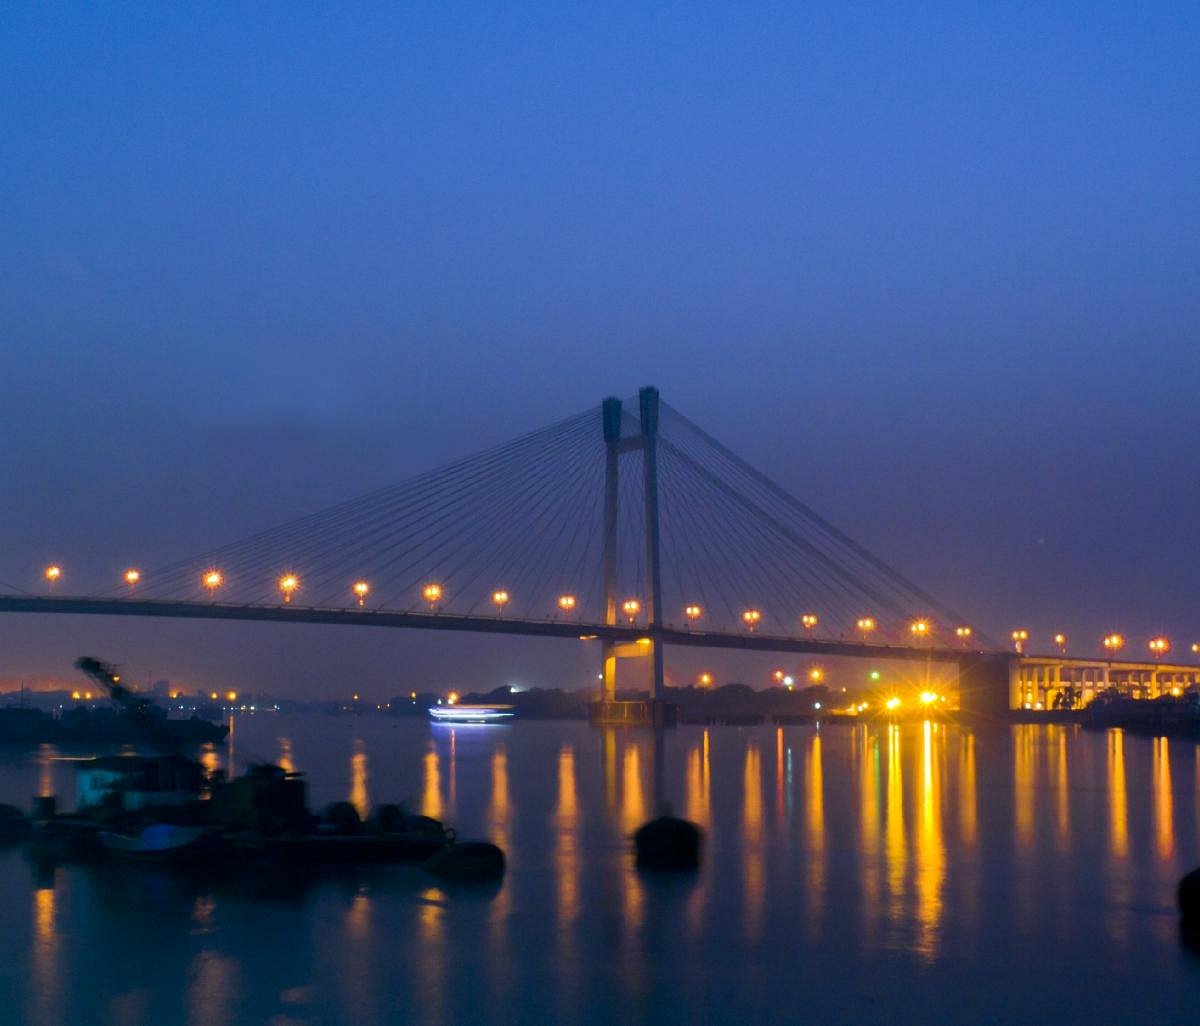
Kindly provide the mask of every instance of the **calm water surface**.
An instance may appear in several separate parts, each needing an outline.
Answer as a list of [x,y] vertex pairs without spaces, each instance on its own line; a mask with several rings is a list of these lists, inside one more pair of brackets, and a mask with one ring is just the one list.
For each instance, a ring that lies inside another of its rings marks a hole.
[[[299,886],[276,880],[201,885],[155,871],[78,867],[39,870],[18,850],[0,851],[0,1020],[33,1024],[162,1024],[752,1022],[1196,1022],[1200,960],[1180,945],[1173,892],[1179,874],[1200,864],[1200,754],[1195,744],[1039,725],[974,731],[941,725],[675,729],[657,750],[651,733],[529,721],[501,727],[445,727],[412,720],[259,716],[238,718],[233,745],[234,762],[284,761],[309,774],[313,804],[348,798],[360,807],[401,799],[458,827],[461,835],[491,837],[509,853],[509,873],[499,889],[447,888],[409,867],[353,872]],[[655,809],[656,783],[665,798],[708,832],[703,870],[692,879],[646,878],[633,868],[627,837]],[[36,752],[0,751],[0,800],[22,804],[47,785],[73,804],[70,764],[40,764]]]

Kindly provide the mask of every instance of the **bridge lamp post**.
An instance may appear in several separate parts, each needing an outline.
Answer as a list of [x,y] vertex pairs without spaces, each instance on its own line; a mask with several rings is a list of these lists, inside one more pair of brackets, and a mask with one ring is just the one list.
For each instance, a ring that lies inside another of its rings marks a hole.
[[44,577],[52,590],[61,578],[63,573],[61,566],[57,564],[50,564],[43,570]]
[[139,582],[141,578],[141,574],[139,570],[135,568],[129,568],[124,572],[123,577],[124,582],[132,590]]
[[211,568],[202,574],[201,580],[202,586],[209,592],[210,598],[223,584],[223,576],[221,572],[215,568]]
[[748,632],[754,633],[761,621],[762,614],[760,610],[753,608],[749,608],[742,612],[742,618]]
[[1193,643],[1191,646],[1191,652],[1195,655],[1200,655],[1200,643]]
[[703,608],[698,604],[688,604],[684,610],[684,615],[690,626],[703,616]]
[[506,589],[498,589],[492,593],[491,600],[496,607],[498,616],[502,616],[504,607],[510,600],[510,596]]
[[425,602],[429,604],[431,612],[435,612],[444,595],[443,589],[439,584],[433,583],[428,583],[422,587],[422,597]]
[[818,625],[819,619],[817,615],[813,613],[803,613],[800,618],[801,626],[807,631],[811,631]]
[[370,592],[370,586],[368,582],[364,580],[357,580],[352,586],[352,591],[356,598],[357,606],[363,607],[367,596]]
[[557,607],[565,614],[569,615],[577,608],[577,598],[572,594],[561,594],[557,600]]
[[1104,648],[1114,655],[1120,651],[1125,646],[1125,639],[1120,633],[1114,632],[1105,637],[1102,642]]
[[1067,650],[1067,638],[1065,634],[1061,633],[1056,633],[1053,638],[1054,643],[1061,653],[1065,655]]
[[298,576],[292,573],[286,573],[278,579],[278,587],[283,597],[284,604],[290,604],[293,595],[299,587],[300,583]]
[[811,683],[818,684],[824,680],[825,674],[824,669],[820,667],[812,667],[808,672],[808,678]]
[[1012,631],[1011,636],[1014,646],[1015,651],[1019,654],[1023,653],[1024,644],[1028,641],[1029,635],[1028,630],[1024,629],[1017,629]]
[[964,625],[955,628],[956,637],[962,641],[964,646],[968,646],[973,635],[973,629],[969,626]]
[[869,635],[877,629],[877,622],[873,617],[865,616],[858,619],[856,623],[856,628],[862,636],[864,642],[868,639]]
[[1157,660],[1170,651],[1171,645],[1169,640],[1164,636],[1157,636],[1150,639],[1148,643],[1148,647],[1153,656]]
[[636,621],[641,608],[640,600],[634,598],[630,598],[623,601],[622,606],[622,611],[630,624],[634,624]]
[[914,621],[910,625],[910,633],[918,640],[922,640],[929,636],[931,628],[929,621],[924,619],[919,619]]

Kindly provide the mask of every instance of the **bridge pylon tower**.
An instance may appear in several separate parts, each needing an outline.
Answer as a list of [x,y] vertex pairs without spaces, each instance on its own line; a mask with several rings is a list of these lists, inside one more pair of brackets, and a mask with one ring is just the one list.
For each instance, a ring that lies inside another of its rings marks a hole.
[[639,432],[622,438],[622,401],[616,398],[605,399],[602,404],[602,423],[606,455],[603,528],[603,582],[606,625],[615,625],[618,620],[617,572],[620,456],[639,451],[642,455],[644,509],[643,517],[646,575],[645,587],[647,623],[646,636],[636,642],[603,642],[602,717],[607,704],[615,701],[618,659],[642,659],[647,669],[649,698],[652,704],[661,700],[663,690],[662,607],[657,456],[659,391],[647,386],[639,391]]

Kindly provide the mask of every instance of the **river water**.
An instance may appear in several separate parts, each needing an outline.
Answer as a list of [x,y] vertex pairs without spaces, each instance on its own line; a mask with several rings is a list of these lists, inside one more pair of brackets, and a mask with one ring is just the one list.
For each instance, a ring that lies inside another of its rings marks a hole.
[[[269,879],[204,885],[150,869],[32,866],[20,850],[0,850],[0,1021],[36,1024],[246,1024],[385,1023],[1122,1022],[1195,1023],[1200,995],[1200,958],[1180,943],[1173,891],[1179,875],[1200,864],[1200,749],[1194,744],[1049,725],[972,729],[940,724],[675,728],[657,746],[649,731],[542,722],[458,728],[381,717],[239,716],[226,761],[285,761],[308,774],[313,804],[349,799],[361,808],[396,799],[505,848],[510,868],[500,888],[445,887],[411,867],[348,872],[302,886]],[[685,878],[644,877],[633,866],[628,837],[661,800],[706,829],[702,871]],[[13,750],[0,752],[0,800],[21,804],[48,787],[72,803],[72,765]]]

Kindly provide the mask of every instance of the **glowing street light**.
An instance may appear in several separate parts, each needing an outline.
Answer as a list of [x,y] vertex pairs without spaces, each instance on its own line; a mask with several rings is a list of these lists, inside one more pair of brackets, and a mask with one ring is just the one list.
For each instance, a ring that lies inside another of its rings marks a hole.
[[1120,651],[1125,646],[1125,639],[1120,633],[1115,632],[1106,636],[1102,642],[1104,648],[1114,654]]
[[368,582],[360,579],[354,582],[351,589],[356,597],[357,605],[361,607],[364,606],[366,597],[370,592],[370,586]]
[[780,668],[778,668],[772,671],[772,678],[775,683],[782,683],[786,674],[784,670]]
[[1014,644],[1014,648],[1017,653],[1022,653],[1024,644],[1028,640],[1029,636],[1028,630],[1024,629],[1016,629],[1011,632],[1011,638]]
[[435,611],[438,604],[442,599],[444,594],[443,589],[439,584],[430,582],[424,585],[422,589],[422,597],[425,602],[429,604],[431,611]]
[[1170,640],[1163,636],[1157,636],[1150,639],[1148,643],[1148,648],[1157,660],[1169,652],[1171,647]]
[[887,698],[885,706],[888,711],[894,711],[900,707],[901,701],[898,697],[894,696]]
[[818,625],[819,619],[817,615],[813,613],[805,613],[800,617],[800,621],[804,629],[808,630],[812,630]]
[[916,638],[922,638],[927,637],[931,629],[929,621],[922,619],[914,620],[910,625],[910,631]]
[[693,623],[703,615],[703,608],[698,604],[688,604],[684,610],[684,614],[689,623]]
[[300,582],[298,576],[293,573],[285,573],[278,579],[278,587],[283,596],[283,600],[285,604],[289,604],[295,591],[299,588]]
[[204,572],[201,578],[201,582],[203,586],[211,595],[222,586],[224,581],[222,573],[213,567]]
[[1067,649],[1067,636],[1061,632],[1055,634],[1053,638],[1054,645],[1059,648],[1060,652],[1065,653]]
[[231,703],[236,702],[237,698],[237,692],[232,690],[226,693],[226,700]]
[[973,635],[973,629],[969,626],[963,625],[955,628],[955,633],[958,638],[965,643],[968,643]]
[[135,568],[129,568],[124,572],[123,577],[124,582],[131,588],[137,585],[141,578],[141,574],[139,570]]
[[510,596],[507,590],[499,589],[492,593],[491,600],[493,604],[497,607],[497,614],[502,616],[504,606],[508,604],[510,600]]
[[823,668],[819,667],[812,667],[808,672],[808,679],[814,684],[822,682],[825,674]]
[[873,617],[865,616],[859,618],[856,623],[856,629],[863,635],[864,641],[877,627],[877,622]]
[[44,576],[51,586],[55,584],[61,579],[63,572],[61,566],[57,564],[50,564],[44,570]]
[[701,687],[708,687],[712,686],[714,679],[713,675],[709,672],[701,672],[698,677],[698,682]]
[[760,610],[753,608],[749,608],[742,612],[742,618],[748,631],[752,632],[756,630],[761,620],[762,614]]
[[622,602],[622,612],[631,624],[635,622],[641,608],[640,601],[635,598],[628,598]]
[[577,606],[577,597],[571,594],[563,594],[558,597],[557,602],[559,609],[566,613],[572,612]]
[[1193,654],[1200,654],[1200,643],[1193,643],[1191,646],[1191,650]]
[[938,694],[929,691],[925,691],[920,694],[920,700],[923,705],[930,705],[934,703],[938,700]]

